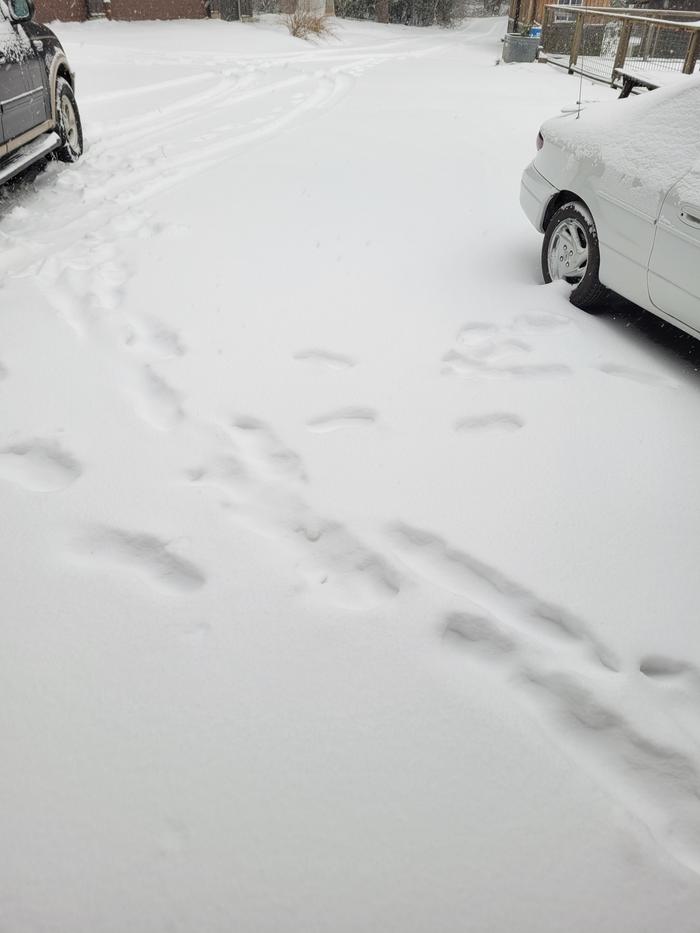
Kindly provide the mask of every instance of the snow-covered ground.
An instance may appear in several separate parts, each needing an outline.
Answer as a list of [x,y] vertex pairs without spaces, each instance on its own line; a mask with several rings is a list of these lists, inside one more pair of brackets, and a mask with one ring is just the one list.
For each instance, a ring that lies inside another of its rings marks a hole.
[[[589,318],[569,305],[562,289],[539,284],[539,239],[518,208],[519,173],[532,156],[538,124],[578,98],[577,79],[539,65],[496,67],[505,22],[492,19],[449,32],[338,22],[336,39],[315,46],[291,38],[273,22],[60,25],[77,78],[88,150],[78,166],[54,166],[0,196],[0,545],[3,625],[0,928],[7,933],[344,932],[695,933],[700,915],[700,648],[698,352],[690,339],[622,307],[614,317]],[[609,88],[587,86],[584,97],[610,98]]]

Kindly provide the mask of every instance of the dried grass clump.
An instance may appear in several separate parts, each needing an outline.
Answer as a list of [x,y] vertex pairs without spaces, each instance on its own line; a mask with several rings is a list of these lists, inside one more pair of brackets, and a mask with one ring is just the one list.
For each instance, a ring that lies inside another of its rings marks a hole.
[[287,27],[290,34],[295,37],[306,39],[312,36],[331,38],[334,34],[327,15],[313,13],[300,9],[282,16],[282,21]]

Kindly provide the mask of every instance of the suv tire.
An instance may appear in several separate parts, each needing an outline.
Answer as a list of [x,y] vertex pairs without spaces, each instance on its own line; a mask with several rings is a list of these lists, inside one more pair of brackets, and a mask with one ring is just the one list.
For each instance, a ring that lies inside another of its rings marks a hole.
[[61,161],[71,163],[76,162],[83,153],[83,139],[82,126],[76,101],[71,85],[63,78],[59,77],[56,86],[56,102],[57,124],[56,130],[60,136],[61,144],[55,151],[55,157]]

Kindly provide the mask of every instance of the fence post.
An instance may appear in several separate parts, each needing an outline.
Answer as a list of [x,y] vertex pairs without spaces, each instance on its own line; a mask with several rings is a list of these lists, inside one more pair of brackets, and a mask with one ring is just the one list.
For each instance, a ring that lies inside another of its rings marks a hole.
[[632,23],[632,19],[627,19],[623,21],[615,58],[613,65],[610,84],[614,86],[615,76],[615,70],[623,67],[627,56],[628,48],[631,35]]
[[580,13],[576,11],[576,22],[570,51],[569,74],[573,74],[573,69],[577,62],[582,41],[583,34],[584,16]]
[[526,20],[526,24],[528,28],[532,26],[535,16],[535,0],[529,0],[527,8]]
[[683,67],[683,72],[687,74],[691,74],[694,72],[700,50],[700,32],[696,28],[692,34],[690,39],[686,56]]
[[552,21],[552,12],[547,5],[543,8],[542,23],[541,45],[544,51],[546,52],[550,46],[550,25]]
[[650,51],[653,34],[653,27],[648,22],[644,24],[642,39],[640,43],[640,56],[645,62],[650,56]]

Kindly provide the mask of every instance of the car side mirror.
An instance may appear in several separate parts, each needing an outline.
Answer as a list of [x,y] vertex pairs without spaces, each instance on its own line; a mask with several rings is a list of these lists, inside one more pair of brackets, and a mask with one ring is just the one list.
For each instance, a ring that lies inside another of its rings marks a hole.
[[27,22],[33,19],[35,11],[35,5],[34,0],[7,0],[7,3],[11,20],[15,23],[22,23]]

